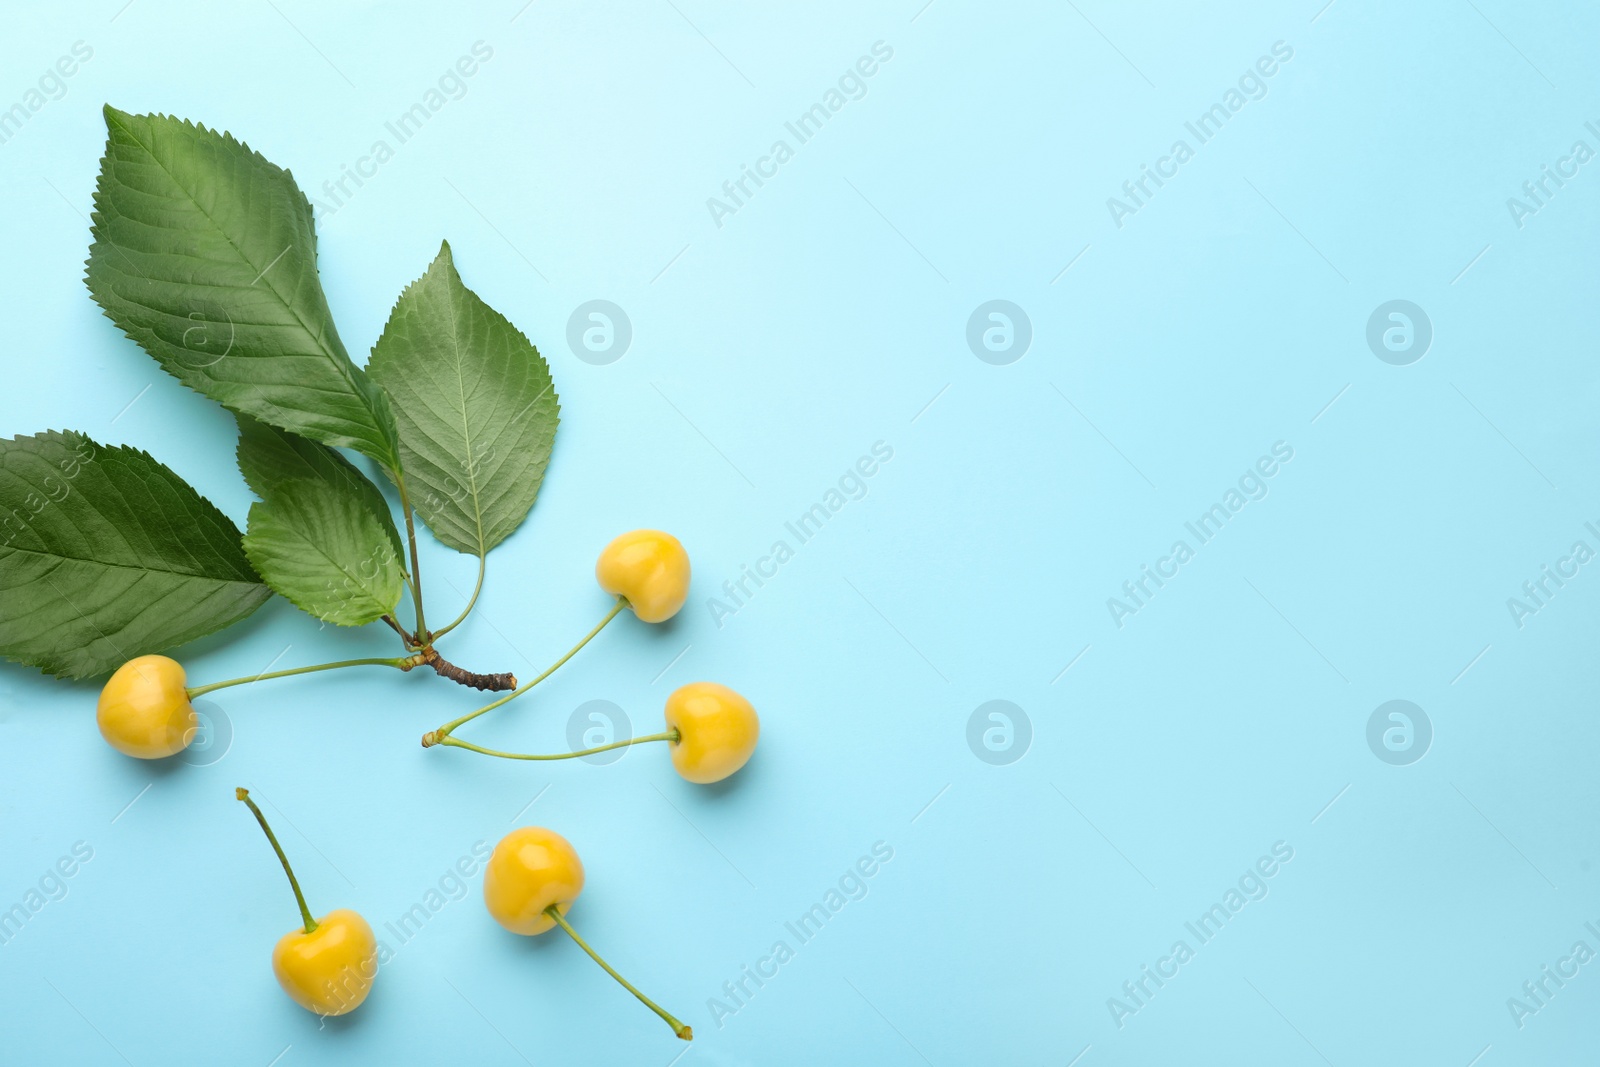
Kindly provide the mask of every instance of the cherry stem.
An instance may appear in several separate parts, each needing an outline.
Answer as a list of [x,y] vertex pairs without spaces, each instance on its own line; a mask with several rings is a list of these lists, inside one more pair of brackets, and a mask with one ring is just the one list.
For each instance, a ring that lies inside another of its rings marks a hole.
[[544,911],[588,955],[620,984],[669,1025],[680,1039],[690,1041],[693,1037],[692,1029],[659,1006],[625,979],[588,945],[560,913],[559,905],[552,905]]
[[675,728],[669,731],[615,742],[573,752],[556,754],[518,754],[485,748],[460,740],[448,735],[427,735],[424,739],[424,747],[439,745],[461,748],[489,756],[518,760],[549,761],[576,758],[642,743],[660,741],[668,741],[676,744],[682,739],[679,731]]
[[273,848],[287,876],[296,898],[303,920],[305,934],[313,933],[318,927],[318,923],[313,919],[295,875],[285,854],[262,812],[250,797],[247,789],[239,786],[236,790],[236,798],[246,804],[256,819]]
[[444,627],[431,633],[431,639],[436,640],[459,626],[470,614],[478,599],[484,583],[486,562],[484,554],[479,554],[478,563],[477,577],[474,589],[467,604],[460,614],[454,620]]
[[626,599],[619,596],[607,615],[574,646],[543,673],[536,678],[495,701],[477,710],[443,725],[429,735],[437,743],[450,734],[459,726],[507,703],[541,683],[569,660],[588,643],[628,605]]
[[295,668],[226,680],[186,689],[187,696],[191,700],[210,692],[236,685],[333,669],[369,665],[380,665],[408,671],[426,661],[420,655],[394,658],[368,658],[347,660]]

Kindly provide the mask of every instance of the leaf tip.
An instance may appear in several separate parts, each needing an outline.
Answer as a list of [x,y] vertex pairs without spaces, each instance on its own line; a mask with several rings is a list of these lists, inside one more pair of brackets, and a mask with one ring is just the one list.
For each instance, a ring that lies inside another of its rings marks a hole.
[[425,279],[427,274],[431,274],[436,270],[442,269],[449,275],[459,276],[453,261],[453,253],[447,240],[441,240],[440,248],[425,274],[423,279],[419,279],[415,284],[419,284]]
[[128,129],[135,118],[133,114],[120,110],[108,102],[103,105],[102,112],[108,131],[118,128]]

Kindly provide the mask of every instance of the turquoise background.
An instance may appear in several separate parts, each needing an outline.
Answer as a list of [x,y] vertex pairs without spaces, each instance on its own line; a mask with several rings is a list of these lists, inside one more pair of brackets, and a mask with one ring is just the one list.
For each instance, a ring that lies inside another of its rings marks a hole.
[[[728,3],[209,4],[108,1],[9,7],[0,41],[0,108],[17,103],[80,40],[94,53],[0,148],[6,221],[3,431],[69,428],[151,450],[242,523],[251,498],[233,466],[231,418],[178,385],[101,317],[81,284],[104,104],[175,113],[238,133],[319,197],[323,282],[351,352],[368,351],[395,297],[448,237],[466,282],[531,335],[550,362],[564,411],[554,459],[532,517],[491,559],[488,592],[446,650],[460,663],[531,676],[605,612],[591,565],[607,539],[637,525],[674,530],[694,557],[692,603],[666,627],[621,620],[552,680],[468,736],[520,750],[559,750],[575,708],[605,699],[651,730],[672,687],[703,677],[738,687],[763,713],[761,751],[726,787],[691,787],[649,746],[608,766],[512,764],[417,747],[421,732],[476,706],[475,695],[432,677],[346,673],[216,693],[232,742],[170,767],[121,758],[96,736],[93,688],[0,669],[0,908],[10,908],[80,841],[93,855],[0,951],[6,1062],[302,1064],[393,1062],[708,1064],[1551,1064],[1593,1055],[1600,963],[1591,962],[1519,1021],[1507,1003],[1581,941],[1600,952],[1594,816],[1600,577],[1584,566],[1519,625],[1507,603],[1580,540],[1600,551],[1593,240],[1600,220],[1600,162],[1589,162],[1519,225],[1506,201],[1600,127],[1594,7],[1554,2],[1206,4]],[[567,834],[589,869],[572,921],[616,966],[697,1030],[687,1049],[558,935],[527,941],[502,932],[449,868],[526,822]],[[263,799],[316,910],[360,909],[396,953],[358,1014],[322,1025],[277,991],[267,958],[296,917],[282,877],[232,787]],[[241,627],[178,652],[195,682],[393,649],[382,628],[333,633],[276,600]],[[708,605],[879,441],[894,456],[729,618]],[[565,340],[573,309],[599,298],[625,309],[632,345],[607,366],[581,360]],[[1421,360],[1393,366],[1367,345],[1368,317],[1397,298],[1423,308],[1433,337]],[[978,359],[965,338],[974,308],[999,298],[1024,310],[1032,345],[1003,366]],[[1185,530],[1280,441],[1294,457],[1204,546]],[[894,855],[806,944],[785,930],[879,842]],[[404,145],[385,130],[480,40],[493,55]],[[1390,699],[1422,708],[1433,737],[1386,763],[1368,743],[1368,718]],[[805,145],[785,130],[878,43],[893,54]],[[1185,130],[1278,43],[1293,53],[1205,145]],[[1208,944],[1187,929],[1278,844],[1293,854]],[[449,616],[471,586],[473,563],[429,540],[423,569],[434,615]],[[1182,538],[1195,554],[1120,627],[1106,603]],[[1195,153],[1119,227],[1106,203],[1182,137]],[[794,156],[720,220],[706,203],[781,138]],[[336,204],[321,190],[388,137],[394,156]],[[794,956],[739,1002],[723,991],[783,939]],[[1194,955],[1138,1002],[1123,992],[1181,939]],[[444,880],[441,905],[405,943],[384,931]],[[1017,706],[1006,723],[972,715],[992,699]]]

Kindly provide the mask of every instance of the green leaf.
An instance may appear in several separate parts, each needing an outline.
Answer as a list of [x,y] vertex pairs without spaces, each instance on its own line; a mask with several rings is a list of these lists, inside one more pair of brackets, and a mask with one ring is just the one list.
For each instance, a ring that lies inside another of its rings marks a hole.
[[171,648],[223,628],[248,616],[270,596],[241,551],[237,526],[172,471],[138,449],[102,446],[79,433],[50,432],[0,441],[0,654],[56,675],[78,678],[106,673],[130,658]]
[[349,488],[331,480],[299,478],[268,485],[264,499],[251,507],[243,544],[246,555],[271,588],[306,612],[326,622],[347,626],[363,625],[395,610],[405,583],[391,523],[381,522]]
[[181,382],[231,409],[329,445],[352,448],[399,472],[395,424],[384,395],[350,359],[338,336],[318,278],[312,209],[291,175],[225,133],[162,115],[131,115],[105,107],[108,139],[97,186],[86,283],[107,316]]
[[258,497],[266,498],[275,484],[296,479],[309,479],[327,482],[353,497],[387,531],[397,555],[403,553],[403,546],[388,504],[379,489],[342,455],[328,447],[240,414],[237,418],[240,429],[237,462],[246,482]]
[[368,363],[371,375],[391,397],[400,431],[400,447],[416,510],[442,543],[461,551],[481,555],[510,535],[531,510],[550,456],[559,417],[558,401],[545,360],[521,332],[462,283],[446,243],[426,273],[402,293]]

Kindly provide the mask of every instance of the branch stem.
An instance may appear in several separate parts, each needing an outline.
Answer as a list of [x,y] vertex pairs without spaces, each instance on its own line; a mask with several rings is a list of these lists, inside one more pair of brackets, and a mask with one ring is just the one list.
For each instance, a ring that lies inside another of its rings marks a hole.
[[439,654],[431,644],[418,653],[419,658],[442,676],[463,685],[478,689],[497,692],[515,689],[517,684],[515,676],[512,672],[485,674],[466,670],[457,666]]
[[430,735],[438,739],[446,737],[460,726],[511,701],[541,683],[570,659],[606,627],[627,605],[626,599],[619,596],[611,609],[600,622],[573,647],[537,678],[485,706],[440,727]]

